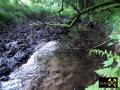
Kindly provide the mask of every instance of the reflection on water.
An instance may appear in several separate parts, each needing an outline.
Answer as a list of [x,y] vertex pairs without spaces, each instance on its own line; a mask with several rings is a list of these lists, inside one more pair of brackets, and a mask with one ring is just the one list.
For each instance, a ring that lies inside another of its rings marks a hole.
[[30,81],[31,79],[35,77],[39,74],[41,77],[41,78],[45,77],[46,73],[46,71],[45,64],[43,64],[46,60],[50,59],[51,56],[53,56],[53,51],[54,51],[58,48],[58,44],[57,46],[58,42],[56,41],[51,41],[45,44],[46,45],[41,46],[41,43],[35,48],[36,52],[31,55],[31,56],[27,63],[18,68],[13,72],[10,75],[10,80],[6,82],[1,82],[2,90],[24,90],[25,84],[26,83]]

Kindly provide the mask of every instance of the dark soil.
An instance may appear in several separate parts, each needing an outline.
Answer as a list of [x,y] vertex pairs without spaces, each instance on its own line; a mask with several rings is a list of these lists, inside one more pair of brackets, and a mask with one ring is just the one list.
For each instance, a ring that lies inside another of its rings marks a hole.
[[27,62],[27,61],[29,57],[34,51],[34,47],[42,41],[47,42],[51,40],[58,40],[61,34],[67,33],[63,31],[65,30],[46,27],[38,28],[37,27],[33,27],[33,23],[37,23],[41,21],[33,20],[24,20],[24,22],[18,25],[19,24],[14,24],[9,25],[7,29],[0,30],[0,63],[0,80],[6,80],[6,75],[10,74],[10,72],[14,70],[15,67],[23,63]]

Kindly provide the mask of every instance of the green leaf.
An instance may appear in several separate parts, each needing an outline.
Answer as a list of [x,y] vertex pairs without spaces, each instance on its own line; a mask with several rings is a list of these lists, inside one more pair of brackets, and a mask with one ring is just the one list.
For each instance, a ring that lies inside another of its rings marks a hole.
[[111,42],[110,43],[109,42],[107,46],[111,46],[115,43]]
[[103,63],[104,64],[104,68],[105,67],[112,65],[113,61],[113,58],[109,58],[109,60],[108,60]]
[[100,76],[107,77],[111,76],[113,68],[109,67],[108,68],[104,68],[94,71]]
[[117,65],[117,67],[120,67],[120,61]]

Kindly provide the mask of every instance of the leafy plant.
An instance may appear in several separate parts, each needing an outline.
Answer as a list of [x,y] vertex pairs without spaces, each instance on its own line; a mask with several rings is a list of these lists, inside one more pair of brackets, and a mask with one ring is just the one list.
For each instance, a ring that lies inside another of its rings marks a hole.
[[[119,56],[115,53],[114,53],[111,51],[108,52],[107,50],[103,51],[98,49],[95,49],[91,50],[89,54],[93,53],[101,56],[106,56],[107,58],[107,60],[102,63],[104,64],[103,68],[100,69],[95,71],[99,76],[104,77],[118,77],[119,83],[118,84],[118,88],[115,90],[120,90],[120,56]],[[88,86],[89,87],[84,90],[104,90],[99,88],[98,80],[94,85]],[[114,61],[118,64],[114,65],[113,65],[113,61]],[[109,88],[107,89],[104,89],[107,90],[111,90]]]

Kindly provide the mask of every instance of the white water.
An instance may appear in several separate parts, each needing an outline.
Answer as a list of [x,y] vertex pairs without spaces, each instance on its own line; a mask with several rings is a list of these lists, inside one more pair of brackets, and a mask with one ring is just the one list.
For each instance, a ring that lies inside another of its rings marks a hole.
[[41,77],[44,77],[44,73],[41,73],[41,72],[46,70],[45,65],[46,64],[42,64],[47,60],[51,58],[49,57],[52,57],[54,53],[53,52],[58,48],[58,44],[57,46],[58,42],[56,41],[51,41],[47,43],[41,47],[41,43],[35,48],[36,52],[31,55],[31,56],[26,64],[23,65],[12,72],[9,76],[10,76],[10,80],[6,82],[1,82],[2,90],[24,90],[25,84],[29,82],[32,79],[38,75],[41,75]]

